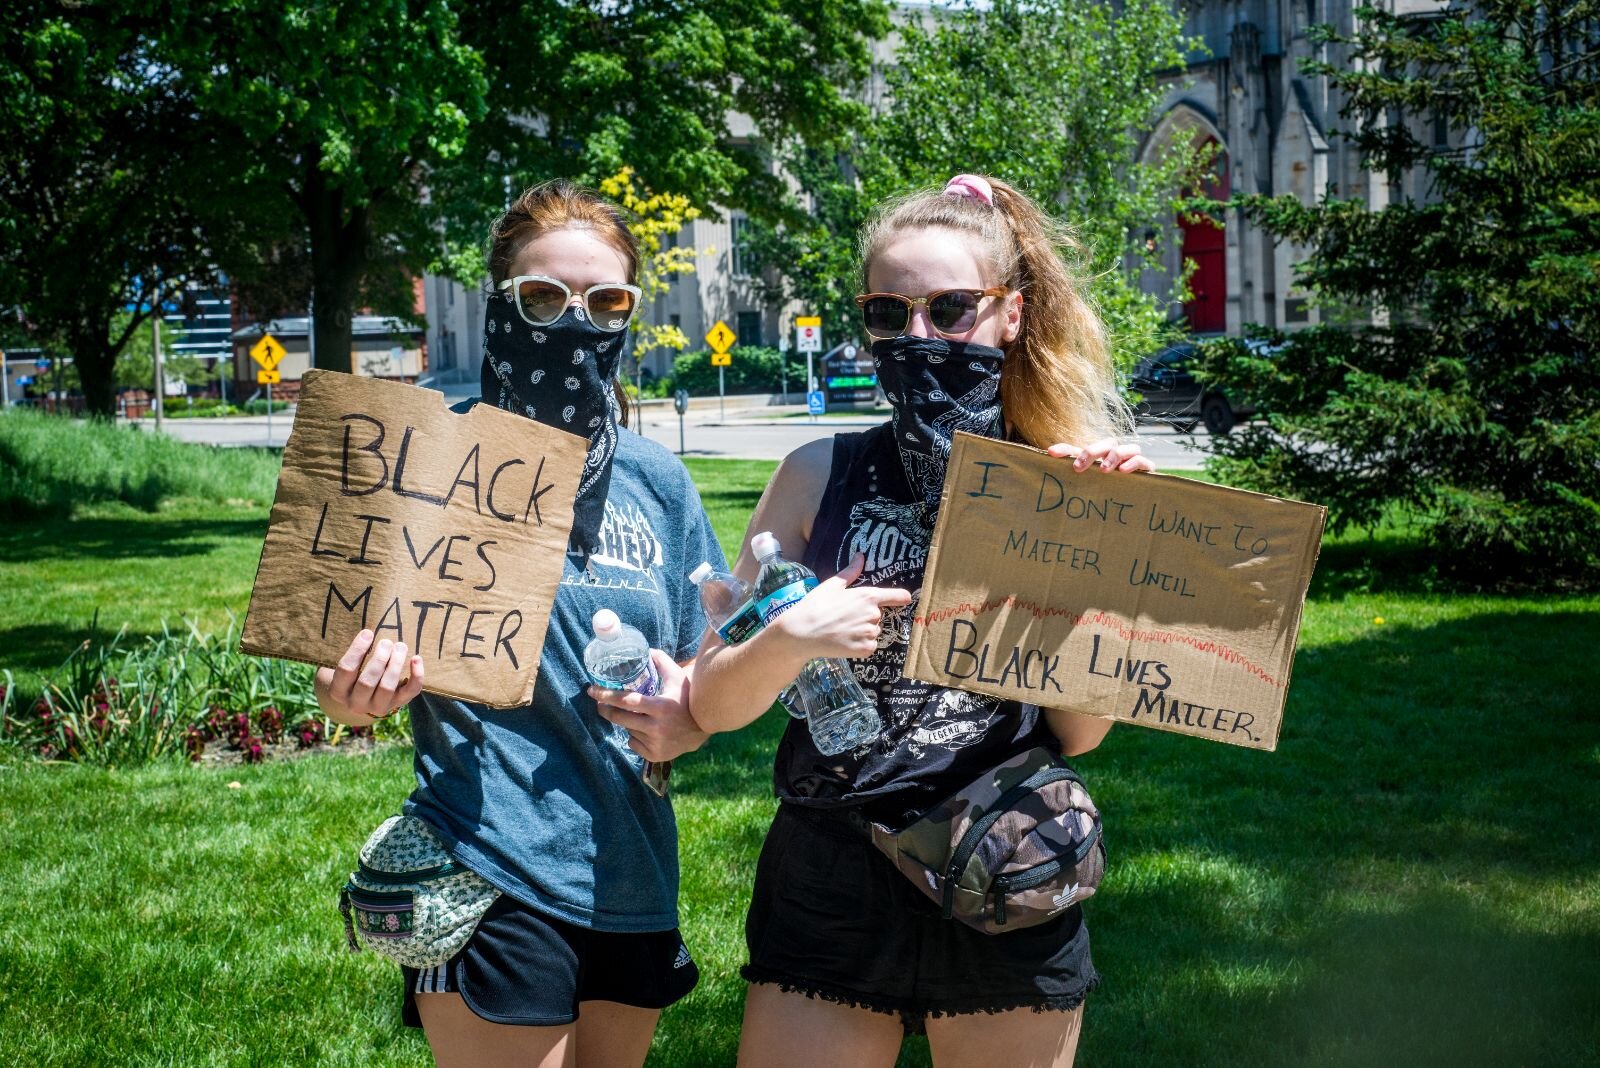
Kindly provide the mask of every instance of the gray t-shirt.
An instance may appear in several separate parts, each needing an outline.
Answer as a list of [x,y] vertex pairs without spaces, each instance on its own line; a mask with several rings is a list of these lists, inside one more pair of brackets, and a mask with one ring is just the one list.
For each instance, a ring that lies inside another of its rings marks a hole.
[[644,760],[630,749],[626,732],[598,716],[582,659],[595,610],[606,607],[679,662],[694,656],[707,622],[688,573],[703,559],[724,570],[725,560],[689,474],[667,449],[636,434],[621,433],[600,536],[602,545],[583,572],[569,553],[542,650],[538,680],[531,706],[501,710],[427,693],[412,702],[417,787],[404,808],[437,830],[454,856],[512,897],[537,910],[580,926],[615,932],[659,931],[677,927],[678,866],[676,827],[672,806],[640,781]]

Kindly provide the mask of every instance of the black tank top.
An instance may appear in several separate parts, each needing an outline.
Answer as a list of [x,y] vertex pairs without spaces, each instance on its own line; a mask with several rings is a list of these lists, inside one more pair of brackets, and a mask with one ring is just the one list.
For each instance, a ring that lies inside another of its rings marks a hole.
[[922,505],[907,481],[888,423],[865,432],[835,436],[830,474],[803,560],[823,580],[839,572],[857,551],[867,556],[861,584],[911,590],[913,604],[886,612],[876,654],[850,662],[859,681],[876,697],[885,728],[877,741],[852,753],[828,758],[816,750],[804,721],[790,721],[777,753],[774,791],[783,802],[819,808],[859,807],[864,817],[899,829],[991,767],[1036,745],[1057,746],[1037,706],[932,685],[902,677],[912,618],[920,591],[931,534]]

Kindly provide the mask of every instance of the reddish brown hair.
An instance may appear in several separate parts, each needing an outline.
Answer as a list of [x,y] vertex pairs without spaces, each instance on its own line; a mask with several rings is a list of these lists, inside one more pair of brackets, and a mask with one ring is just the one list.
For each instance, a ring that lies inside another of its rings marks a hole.
[[[488,266],[492,281],[496,286],[511,275],[511,264],[526,243],[548,233],[565,229],[589,230],[622,255],[628,271],[627,281],[637,285],[640,267],[640,256],[637,242],[618,209],[595,194],[565,179],[556,179],[530,187],[520,195],[492,225]],[[628,425],[629,405],[620,377],[612,383],[621,411],[622,426]]]

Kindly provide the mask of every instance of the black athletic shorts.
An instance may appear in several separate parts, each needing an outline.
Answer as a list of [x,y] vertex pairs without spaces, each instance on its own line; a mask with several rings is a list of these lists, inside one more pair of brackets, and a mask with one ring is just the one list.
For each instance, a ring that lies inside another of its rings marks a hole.
[[925,1018],[1030,1007],[1037,1011],[1075,1009],[1097,983],[1081,907],[1073,907],[1044,924],[990,936],[950,919],[856,829],[824,811],[783,804],[773,823],[760,854],[745,932],[750,963],[741,972],[749,982],[775,984],[788,991],[900,1016],[910,1032],[923,1032]]
[[536,1026],[565,1025],[578,1019],[580,1002],[598,1000],[651,1009],[664,1008],[688,994],[697,983],[699,972],[678,930],[643,933],[611,933],[579,927],[537,912],[502,894],[485,914],[467,945],[446,963],[431,969],[402,968],[405,981],[403,1016],[406,1026],[421,1027],[415,1001],[417,993],[459,993],[473,1013],[494,1023]]

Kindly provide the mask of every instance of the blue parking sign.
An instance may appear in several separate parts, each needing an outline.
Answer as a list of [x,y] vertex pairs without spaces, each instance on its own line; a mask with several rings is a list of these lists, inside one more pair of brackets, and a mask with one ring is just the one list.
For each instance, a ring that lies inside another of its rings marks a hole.
[[809,414],[816,415],[824,414],[826,409],[824,394],[822,390],[809,391],[807,398],[808,408]]

